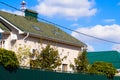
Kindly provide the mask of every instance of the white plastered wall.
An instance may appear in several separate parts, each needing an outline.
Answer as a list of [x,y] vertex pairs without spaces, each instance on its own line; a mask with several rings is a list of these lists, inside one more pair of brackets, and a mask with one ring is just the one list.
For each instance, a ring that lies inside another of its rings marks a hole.
[[[74,58],[77,58],[78,54],[79,53],[81,49],[78,47],[71,46],[66,44],[64,44],[53,42],[46,40],[41,40],[42,43],[41,44],[37,42],[40,42],[40,39],[34,37],[30,37],[30,36],[24,40],[22,39],[26,36],[24,35],[25,36],[21,35],[23,36],[19,35],[18,38],[19,36],[19,40],[17,40],[15,45],[18,45],[16,46],[18,47],[14,46],[16,47],[13,47],[14,51],[18,49],[17,48],[23,46],[23,48],[25,44],[28,48],[33,49],[42,50],[42,47],[44,47],[48,44],[52,45],[50,46],[56,48],[58,51],[61,58],[64,58],[62,57],[67,56],[67,58],[63,60],[62,64],[67,64],[67,71],[72,71],[72,70],[69,65],[72,63],[73,65],[74,63]],[[58,68],[62,70],[62,65]]]

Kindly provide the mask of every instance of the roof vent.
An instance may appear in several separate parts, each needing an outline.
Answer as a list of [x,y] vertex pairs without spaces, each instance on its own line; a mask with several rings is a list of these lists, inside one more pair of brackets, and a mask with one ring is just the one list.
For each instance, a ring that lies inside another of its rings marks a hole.
[[25,17],[30,20],[37,20],[38,14],[37,12],[32,10],[26,9],[25,12]]

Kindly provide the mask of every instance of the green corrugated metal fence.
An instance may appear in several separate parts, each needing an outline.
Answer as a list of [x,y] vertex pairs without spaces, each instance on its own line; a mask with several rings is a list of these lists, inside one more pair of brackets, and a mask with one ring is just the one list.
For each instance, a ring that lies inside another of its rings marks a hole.
[[[0,80],[108,80],[106,76],[101,75],[97,75],[83,74],[64,73],[57,72],[45,71],[36,70],[26,69],[19,69],[15,72],[9,72],[2,67],[0,65]],[[114,80],[120,80],[120,77],[115,77]]]

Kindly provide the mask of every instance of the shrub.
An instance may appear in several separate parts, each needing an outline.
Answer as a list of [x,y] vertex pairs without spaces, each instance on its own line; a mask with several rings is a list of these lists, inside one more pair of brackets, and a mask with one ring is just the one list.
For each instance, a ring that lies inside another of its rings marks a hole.
[[91,66],[89,70],[89,73],[101,74],[105,74],[108,78],[113,78],[114,74],[115,76],[116,70],[112,64],[107,62],[94,62]]
[[13,71],[17,69],[19,67],[19,63],[17,58],[15,54],[15,52],[1,48],[0,49],[0,65],[1,65],[6,69],[9,71]]

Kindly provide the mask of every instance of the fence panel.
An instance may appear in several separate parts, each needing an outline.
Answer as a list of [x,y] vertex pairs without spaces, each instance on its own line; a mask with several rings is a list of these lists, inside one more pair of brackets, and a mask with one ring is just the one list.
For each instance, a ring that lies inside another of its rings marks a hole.
[[[10,72],[5,69],[1,66],[0,67],[0,80],[108,80],[106,76],[102,75],[95,75],[85,74],[71,73],[62,73],[58,72],[46,71],[37,70],[27,69],[19,69],[15,72]],[[114,77],[114,80],[120,80],[120,77]]]

